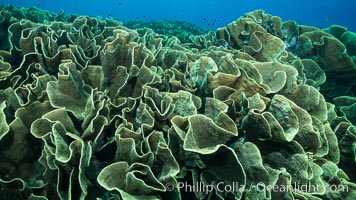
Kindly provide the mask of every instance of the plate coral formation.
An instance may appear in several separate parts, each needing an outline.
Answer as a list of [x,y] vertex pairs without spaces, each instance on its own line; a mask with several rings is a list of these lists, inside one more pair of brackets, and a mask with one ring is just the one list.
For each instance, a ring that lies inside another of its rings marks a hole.
[[[51,13],[34,8],[21,8],[1,4],[0,18],[0,199],[261,199],[356,199],[356,34],[343,27],[335,25],[323,30],[315,27],[300,25],[293,21],[282,21],[280,17],[267,14],[261,9],[246,14],[222,28],[199,35],[200,29],[192,26],[173,28],[181,23],[162,21],[129,28],[117,20]],[[239,188],[231,189],[232,184]]]

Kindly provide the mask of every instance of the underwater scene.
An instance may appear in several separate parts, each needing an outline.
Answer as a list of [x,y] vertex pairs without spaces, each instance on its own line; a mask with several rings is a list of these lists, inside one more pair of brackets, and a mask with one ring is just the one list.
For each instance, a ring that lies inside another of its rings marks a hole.
[[161,0],[75,1],[39,1],[0,0],[0,200],[162,200],[356,200],[356,26],[354,14],[356,2],[351,0],[299,1],[267,1],[187,0],[165,1]]

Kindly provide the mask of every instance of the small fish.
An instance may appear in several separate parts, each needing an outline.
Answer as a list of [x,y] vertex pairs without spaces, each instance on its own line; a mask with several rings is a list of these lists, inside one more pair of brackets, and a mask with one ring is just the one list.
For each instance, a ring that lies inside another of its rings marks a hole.
[[227,41],[224,41],[222,46],[224,47],[222,48],[228,48],[229,44]]
[[107,87],[109,87],[111,80],[109,77],[105,77],[104,80],[104,85]]

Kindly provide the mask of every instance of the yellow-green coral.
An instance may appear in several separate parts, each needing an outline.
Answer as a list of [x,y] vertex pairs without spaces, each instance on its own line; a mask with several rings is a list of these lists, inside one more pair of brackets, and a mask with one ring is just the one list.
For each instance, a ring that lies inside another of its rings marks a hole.
[[[355,195],[356,142],[354,93],[355,81],[354,45],[352,41],[354,34],[341,27],[333,26],[326,30],[300,25],[292,21],[282,22],[281,18],[267,14],[260,10],[248,13],[224,27],[206,34],[180,40],[176,37],[163,36],[148,28],[128,29],[120,21],[79,16],[46,14],[42,10],[0,6],[0,28],[7,33],[1,36],[0,51],[0,197],[24,199],[255,199],[352,199]],[[276,191],[260,187],[294,187],[298,185],[318,186],[318,190],[305,190],[298,188],[286,191]],[[201,183],[210,191],[190,190],[183,187]],[[329,187],[349,187],[349,191],[330,192]],[[237,190],[229,191],[222,189],[234,184],[238,186]]]

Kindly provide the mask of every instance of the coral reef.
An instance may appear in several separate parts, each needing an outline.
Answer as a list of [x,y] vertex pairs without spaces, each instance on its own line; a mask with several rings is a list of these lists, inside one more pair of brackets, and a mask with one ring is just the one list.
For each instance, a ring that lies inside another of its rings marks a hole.
[[173,36],[174,36],[178,38],[181,43],[185,43],[190,42],[192,37],[197,37],[204,34],[208,32],[208,31],[189,22],[184,21],[170,20],[153,20],[148,22],[138,21],[130,21],[125,23],[124,25],[129,28],[132,29],[142,29],[147,28],[151,29],[156,33],[161,35],[159,36],[166,39]]
[[34,8],[26,9],[1,4],[0,18],[0,199],[289,199],[356,199],[356,95],[355,34],[340,26],[334,26],[324,30],[287,21],[259,10],[248,13],[226,26],[215,31],[182,39],[178,37],[159,34],[147,27],[128,28],[116,20],[48,13]]

